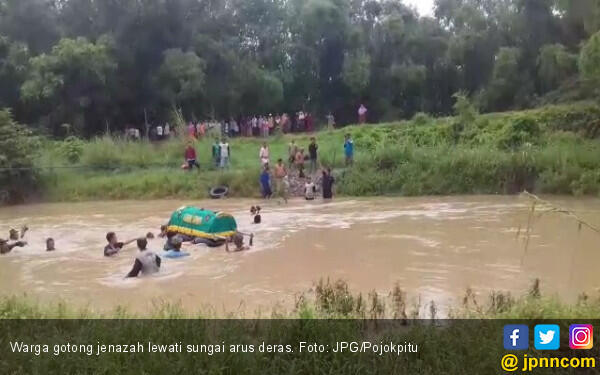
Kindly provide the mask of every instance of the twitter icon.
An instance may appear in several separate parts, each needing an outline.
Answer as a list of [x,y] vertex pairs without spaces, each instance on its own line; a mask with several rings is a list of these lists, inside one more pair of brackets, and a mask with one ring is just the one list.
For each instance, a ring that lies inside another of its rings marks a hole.
[[558,325],[536,325],[534,331],[534,344],[536,349],[541,350],[555,350],[559,349],[560,343],[560,329]]

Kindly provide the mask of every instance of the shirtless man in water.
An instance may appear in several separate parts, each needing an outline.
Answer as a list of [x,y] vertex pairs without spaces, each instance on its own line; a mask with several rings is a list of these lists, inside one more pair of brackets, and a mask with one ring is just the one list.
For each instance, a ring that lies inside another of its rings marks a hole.
[[23,247],[27,245],[27,242],[21,241],[14,242],[12,243],[8,243],[8,241],[0,238],[0,254],[7,254],[11,252],[15,247]]
[[[0,254],[7,254],[11,252],[15,247],[23,247],[27,245],[27,241],[20,241],[19,238],[22,239],[28,230],[28,226],[24,225],[21,231],[21,236],[19,237],[19,231],[14,229],[10,229],[9,234],[9,240],[5,240],[0,238]],[[11,243],[8,242],[15,241]]]
[[[226,252],[230,252],[229,246],[229,242],[233,242],[235,246],[235,249],[231,250],[234,252],[238,252],[248,250],[250,249],[250,247],[244,245],[244,234],[239,232],[235,234],[229,239],[225,242],[226,248]],[[253,239],[254,235],[252,233],[250,236],[250,245],[251,247],[253,243]]]
[[136,241],[138,239],[133,239],[126,242],[119,242],[115,233],[110,231],[106,236],[107,242],[108,240],[108,245],[104,249],[104,256],[109,257],[113,256],[119,253],[123,247],[128,245]]

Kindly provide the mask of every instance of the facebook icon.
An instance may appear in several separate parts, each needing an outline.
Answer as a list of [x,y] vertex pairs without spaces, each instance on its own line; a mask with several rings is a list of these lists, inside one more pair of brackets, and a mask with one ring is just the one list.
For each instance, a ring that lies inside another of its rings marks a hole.
[[505,350],[524,350],[528,348],[529,344],[529,330],[527,325],[505,325],[504,329],[503,341]]

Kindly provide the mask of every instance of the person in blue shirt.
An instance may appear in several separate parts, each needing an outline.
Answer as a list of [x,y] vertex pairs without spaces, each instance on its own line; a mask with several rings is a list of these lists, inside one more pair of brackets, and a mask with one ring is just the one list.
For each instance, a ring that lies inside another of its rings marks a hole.
[[163,257],[173,259],[185,257],[190,256],[190,254],[186,252],[181,251],[182,244],[184,239],[179,235],[174,235],[176,236],[171,237],[168,242],[170,246],[168,249],[166,244],[164,250],[163,254],[162,252]]
[[260,180],[263,196],[263,198],[268,199],[270,199],[272,195],[269,166],[267,165],[266,164],[260,176]]
[[344,149],[345,153],[346,166],[352,165],[353,164],[354,154],[354,144],[350,134],[346,134],[345,137]]

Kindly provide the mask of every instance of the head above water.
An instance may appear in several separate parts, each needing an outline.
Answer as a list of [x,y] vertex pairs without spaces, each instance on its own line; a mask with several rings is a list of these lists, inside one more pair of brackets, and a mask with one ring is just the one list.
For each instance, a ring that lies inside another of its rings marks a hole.
[[232,241],[236,246],[239,250],[240,249],[243,247],[244,243],[244,238],[242,234],[238,233],[237,233],[232,236]]
[[53,238],[47,238],[46,241],[46,251],[54,251],[55,249],[55,242]]
[[106,239],[109,244],[113,244],[117,243],[117,237],[115,232],[108,232],[106,235]]
[[173,237],[172,242],[173,246],[175,251],[180,251],[183,241],[182,237],[178,235],[177,235]]
[[9,232],[9,239],[12,240],[18,240],[19,231],[18,233],[18,231],[14,229],[10,229]]
[[148,243],[146,239],[145,238],[141,238],[137,240],[137,246],[140,251],[145,251],[147,247],[147,243]]

